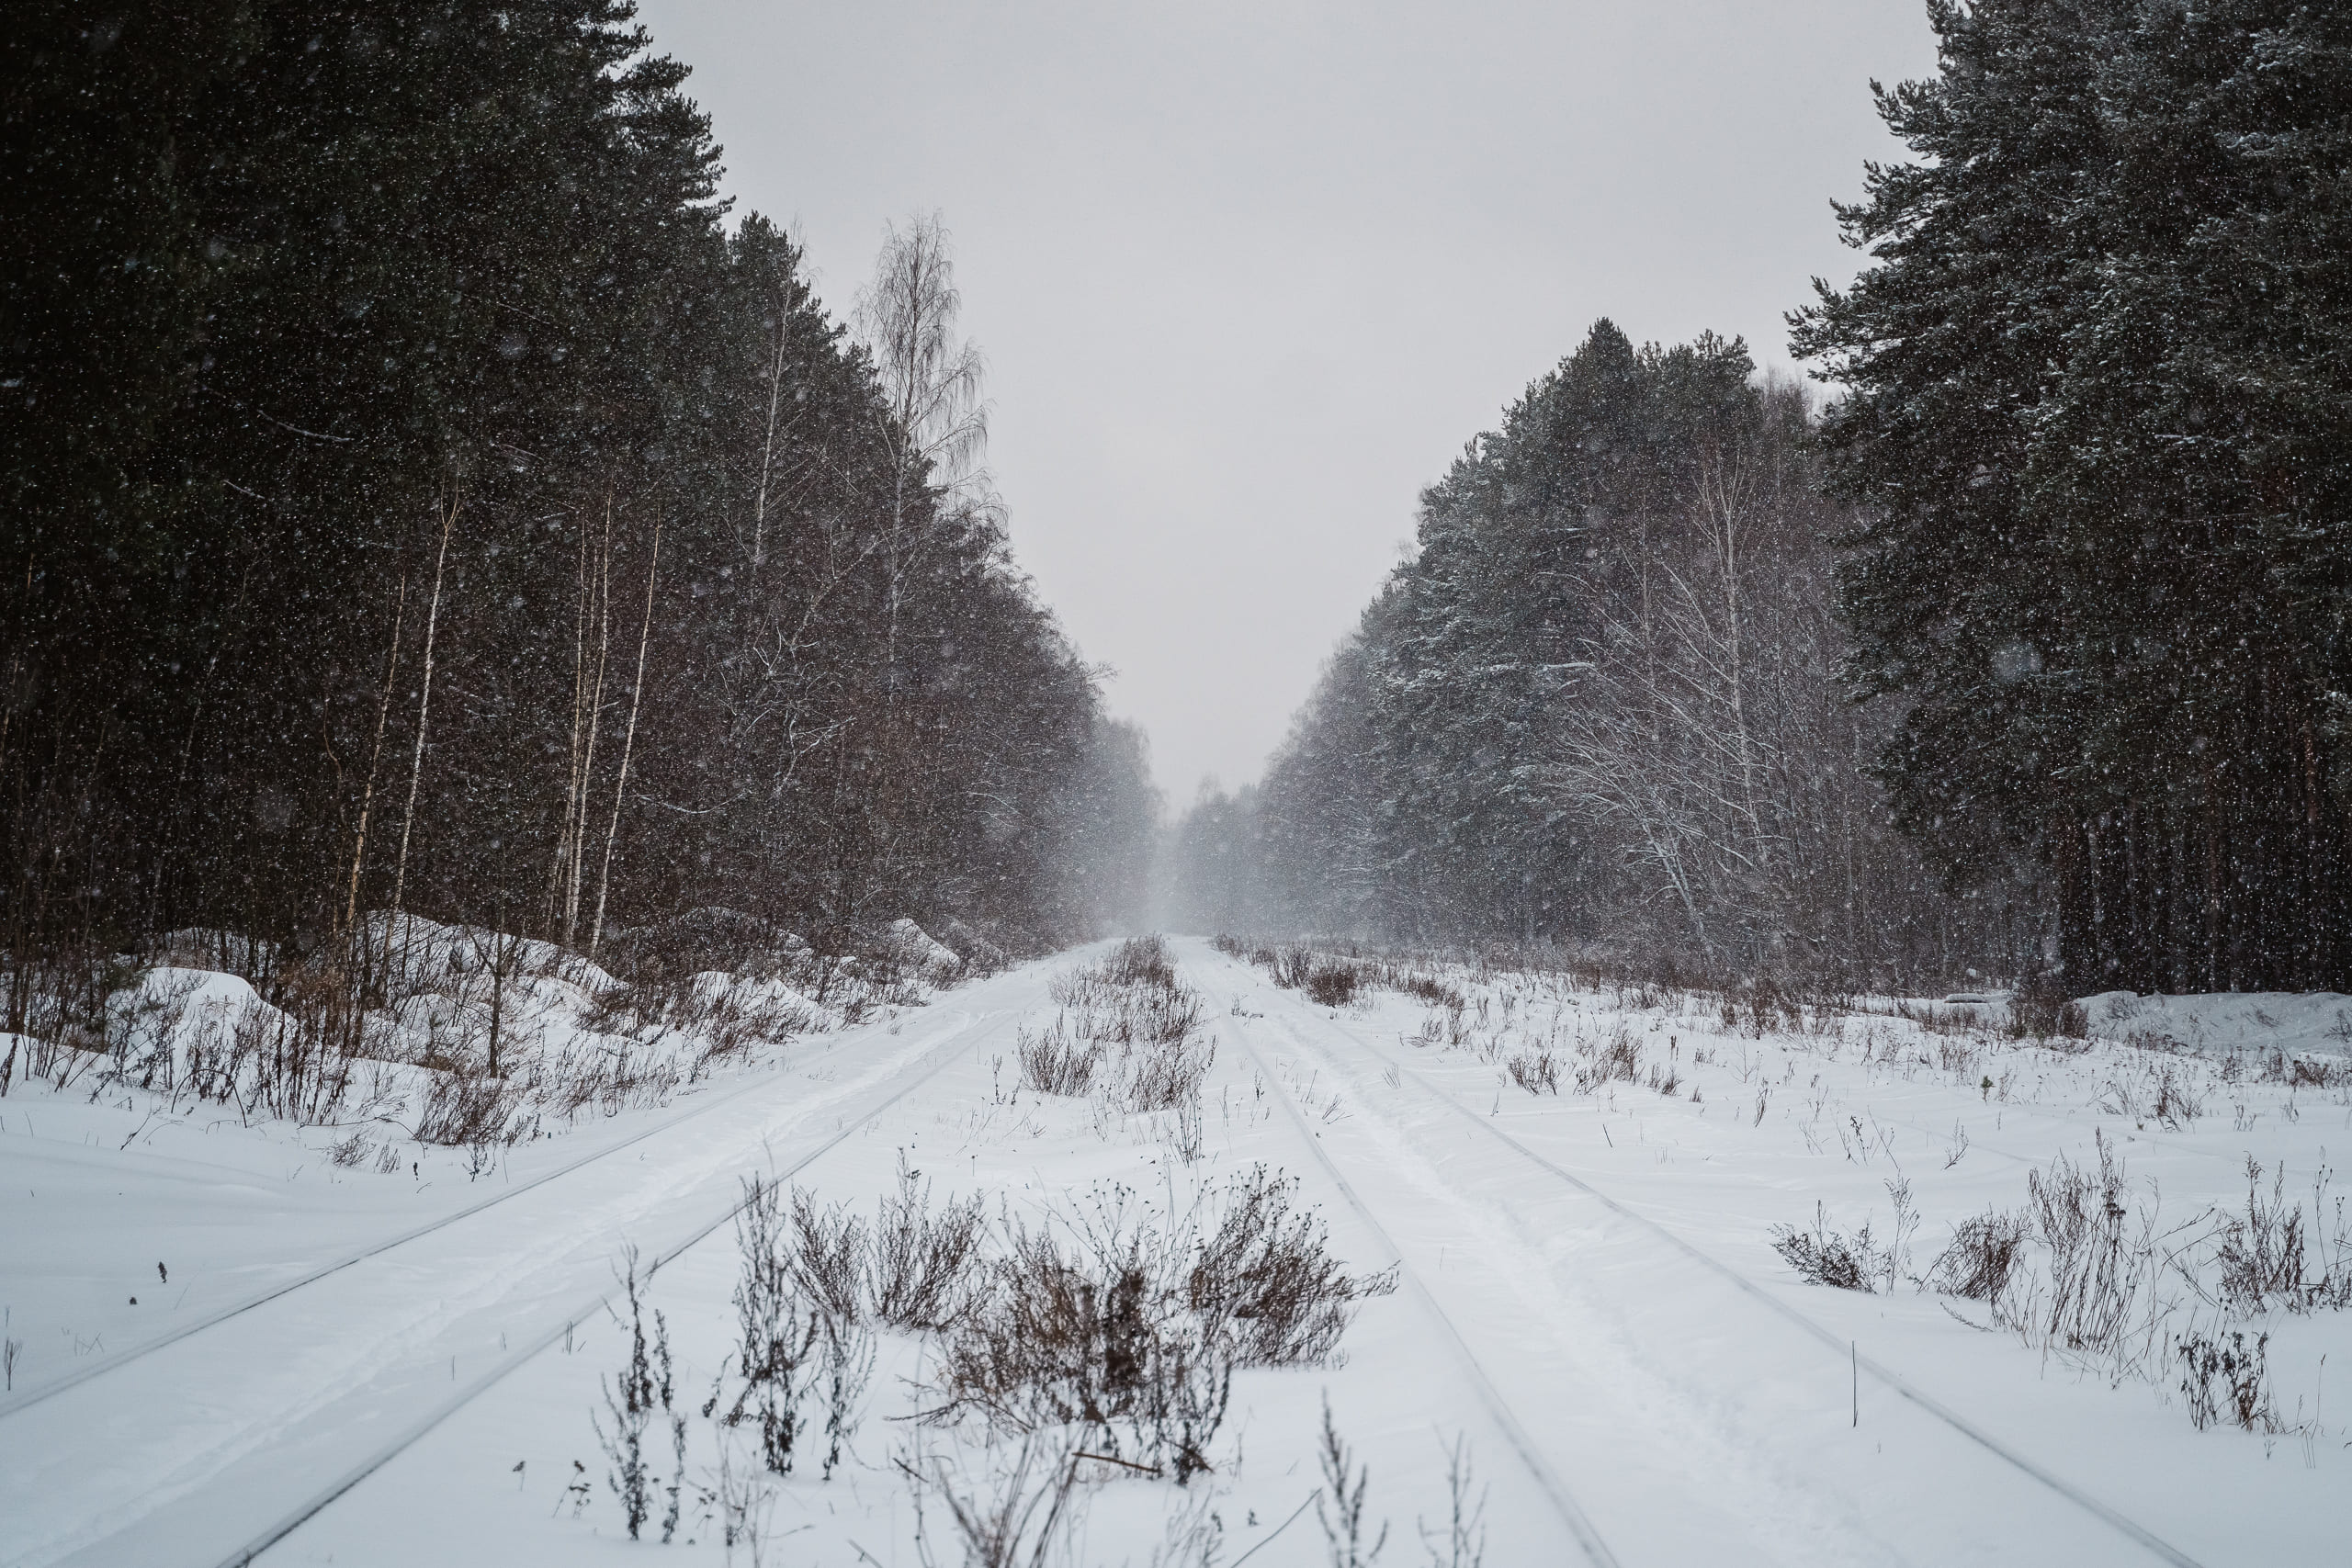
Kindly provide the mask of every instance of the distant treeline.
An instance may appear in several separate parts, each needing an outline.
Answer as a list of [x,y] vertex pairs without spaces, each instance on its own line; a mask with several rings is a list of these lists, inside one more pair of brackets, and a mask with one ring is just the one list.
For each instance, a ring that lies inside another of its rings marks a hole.
[[1931,3],[1940,74],[1879,93],[1881,113],[1918,160],[1870,170],[1867,198],[1838,215],[1872,265],[1792,316],[1794,349],[1840,391],[1817,420],[1788,388],[1758,388],[1738,344],[1635,350],[1606,322],[1424,495],[1419,542],[1337,655],[1261,786],[1200,803],[1176,833],[1173,915],[1187,924],[1300,927],[1414,938],[1540,938],[1698,966],[1799,968],[1853,981],[2057,971],[2070,990],[2352,987],[2352,11],[2272,0]]
[[852,335],[812,298],[793,243],[759,216],[727,221],[709,123],[615,0],[450,0],[359,7],[275,0],[98,8],[34,1],[0,34],[0,903],[14,946],[70,938],[129,946],[157,931],[201,924],[316,945],[382,906],[530,931],[585,949],[613,929],[707,905],[741,908],[829,944],[854,944],[897,917],[964,921],[1012,947],[1085,934],[1139,897],[1155,807],[1138,737],[1102,714],[1095,679],[1010,561],[1001,515],[978,468],[977,366],[953,336],[956,296],[935,223],[893,235]]

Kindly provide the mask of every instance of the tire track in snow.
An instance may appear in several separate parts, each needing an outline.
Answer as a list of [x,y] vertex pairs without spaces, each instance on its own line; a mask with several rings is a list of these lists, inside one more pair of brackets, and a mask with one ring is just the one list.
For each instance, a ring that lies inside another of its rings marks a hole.
[[1863,1358],[1840,1337],[1654,1220],[1527,1146],[1411,1067],[1363,1037],[1340,1030],[1344,1040],[1415,1086],[1438,1105],[1613,1214],[1666,1242],[1680,1256],[1717,1276],[1826,1348],[1842,1362],[1850,1359],[1863,1372],[1926,1415],[2175,1568],[2202,1568],[2197,1560],[2125,1515],[2012,1448],[1873,1358]]
[[1620,1562],[1563,1479],[1544,1457],[1502,1396],[1453,1322],[1434,1299],[1391,1235],[1322,1145],[1285,1082],[1271,1068],[1246,1028],[1233,1031],[1256,1070],[1271,1084],[1299,1137],[1361,1222],[1389,1254],[1406,1291],[1441,1331],[1496,1425],[1595,1568],[1620,1568]]
[[[172,1346],[321,1281],[365,1261],[441,1231],[675,1129],[759,1089],[775,1087],[775,1076],[762,1077],[708,1100],[695,1108],[469,1206],[348,1254],[306,1274],[217,1310],[150,1340],[112,1354],[36,1388],[0,1400],[0,1420],[19,1413],[98,1377],[116,1371]],[[971,1016],[965,1013],[950,1031],[970,1026]]]

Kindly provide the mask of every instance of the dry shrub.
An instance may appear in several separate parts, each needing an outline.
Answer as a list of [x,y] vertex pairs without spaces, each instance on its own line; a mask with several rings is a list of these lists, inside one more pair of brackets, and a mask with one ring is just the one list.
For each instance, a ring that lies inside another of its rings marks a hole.
[[1399,971],[1385,982],[1390,988],[1416,998],[1433,1007],[1463,1008],[1464,1001],[1459,991],[1427,973]]
[[1333,1355],[1360,1300],[1394,1291],[1395,1270],[1361,1278],[1349,1275],[1328,1249],[1328,1230],[1313,1213],[1293,1212],[1296,1182],[1261,1165],[1228,1183],[1219,1201],[1223,1213],[1198,1248],[1187,1283],[1188,1303],[1194,1310],[1217,1313],[1236,1325],[1238,1365],[1288,1366],[1323,1364]]
[[870,1247],[866,1223],[841,1203],[820,1209],[808,1191],[796,1189],[791,1196],[794,1244],[787,1267],[793,1280],[829,1322],[841,1325],[854,1324],[863,1316],[862,1303]]
[[643,1042],[675,1033],[694,1037],[701,1043],[696,1076],[710,1063],[748,1053],[756,1044],[809,1032],[820,1025],[817,1012],[796,994],[783,995],[761,986],[722,984],[713,978],[716,971],[685,976],[662,974],[602,987],[594,992],[578,1018],[582,1029]]
[[1153,935],[1123,941],[1098,966],[1098,972],[1108,984],[1123,987],[1150,987],[1167,990],[1177,989],[1178,983],[1162,938]]
[[931,1207],[931,1188],[901,1156],[895,1192],[884,1198],[873,1239],[869,1274],[873,1313],[885,1325],[916,1331],[936,1331],[956,1323],[967,1308],[982,1265],[985,1220],[979,1197]]
[[2136,1231],[2130,1224],[2130,1194],[2122,1169],[2101,1134],[2097,1137],[2097,1172],[2083,1169],[2062,1153],[2045,1170],[2029,1171],[2025,1220],[2048,1256],[2048,1288],[2033,1308],[2032,1332],[2044,1342],[2075,1351],[2112,1352],[2121,1348],[2142,1286],[2154,1270],[2154,1248],[2145,1220]]
[[2068,998],[2053,976],[2040,975],[2012,997],[2010,1015],[2010,1033],[2015,1037],[2030,1037],[2045,1042],[2052,1039],[2083,1040],[2087,1034],[2087,1014],[2080,1003]]
[[1181,1483],[1209,1465],[1204,1450],[1225,1416],[1234,1362],[1231,1346],[1194,1314],[1170,1310],[1160,1238],[1147,1228],[1120,1226],[1063,1237],[1051,1229],[1016,1232],[986,1305],[961,1324],[944,1348],[940,1370],[945,1401],[928,1414],[938,1421],[973,1411],[999,1428],[1026,1433],[1074,1426],[1113,1459],[1155,1472],[1170,1467]]
[[1640,1077],[1642,1066],[1640,1046],[1622,1021],[1597,1047],[1579,1047],[1588,1059],[1573,1072],[1573,1084],[1577,1092],[1589,1094],[1612,1081],[1635,1082]]
[[2256,1080],[2281,1084],[2293,1089],[2328,1089],[2352,1087],[2352,1058],[2316,1055],[2291,1055],[2276,1048],[2257,1062]]
[[1166,1110],[1180,1110],[1196,1103],[1205,1079],[1215,1062],[1214,1042],[1196,1041],[1179,1043],[1132,1047],[1124,1054],[1115,1091],[1122,1110],[1136,1114]]
[[2245,1214],[2222,1215],[2214,1249],[2219,1276],[2217,1294],[2226,1309],[2240,1316],[2260,1316],[2274,1306],[2298,1313],[2352,1305],[2352,1234],[2347,1234],[2342,1199],[2336,1200],[2334,1234],[2325,1231],[2327,1171],[2323,1168],[2313,1181],[2312,1214],[2318,1224],[2307,1229],[2302,1203],[2284,1197],[2284,1163],[2276,1170],[2267,1201],[2261,1189],[2262,1166],[2249,1156],[2245,1168],[2249,1190]]
[[1997,1301],[2006,1292],[2020,1260],[2026,1238],[2024,1222],[2018,1216],[1988,1209],[1984,1213],[1964,1221],[1954,1229],[1952,1241],[1932,1262],[1925,1280],[1929,1288],[1940,1293],[1987,1303]]
[[523,1098],[523,1086],[518,1080],[450,1072],[433,1072],[411,1136],[417,1142],[455,1147],[513,1143],[521,1128],[516,1118]]
[[[1803,1003],[1776,976],[1766,972],[1752,976],[1738,998],[1747,1013],[1747,1031],[1758,1040],[1775,1027],[1784,1027],[1792,1031],[1801,1029],[1804,1018]],[[1726,1009],[1731,1006],[1731,998],[1726,997]]]
[[[764,1466],[775,1474],[789,1474],[803,1427],[799,1406],[811,1381],[815,1348],[823,1326],[823,1315],[806,1307],[796,1287],[779,1187],[755,1175],[744,1180],[744,1199],[735,1216],[741,1271],[734,1295],[738,1316],[738,1344],[733,1356],[738,1390],[720,1420],[727,1427],[753,1427]],[[717,1411],[724,1393],[724,1379],[703,1408],[706,1417]]]
[[2185,1369],[2181,1386],[2194,1427],[2201,1431],[2224,1418],[2247,1431],[2278,1429],[2267,1382],[2267,1334],[2259,1335],[2249,1348],[2244,1333],[2232,1331],[2223,1346],[2220,1337],[2188,1336],[2180,1340],[2176,1351]]
[[1811,1232],[1782,1224],[1772,1228],[1772,1246],[1785,1262],[1808,1283],[1860,1292],[1875,1292],[1881,1280],[1892,1277],[1893,1262],[1887,1252],[1874,1242],[1868,1223],[1849,1236],[1828,1229],[1825,1212],[1817,1205],[1816,1224]]
[[1349,1005],[1356,997],[1361,982],[1358,969],[1353,964],[1339,960],[1319,960],[1313,964],[1305,978],[1303,987],[1309,998],[1318,1005],[1336,1008]]
[[[1069,1095],[1091,1093],[1108,1109],[1130,1114],[1193,1110],[1215,1057],[1215,1043],[1193,1039],[1205,1013],[1200,997],[1178,980],[1162,941],[1156,936],[1125,941],[1099,962],[1063,972],[1053,978],[1051,994],[1063,1010],[1050,1033],[1019,1033],[1016,1049],[1024,1083],[1038,1091]],[[1116,1070],[1107,1070],[1109,1047],[1118,1049]]]
[[1977,1046],[1964,1037],[1944,1036],[1938,1043],[1939,1065],[1956,1086],[1974,1089],[1981,1076],[1981,1054]]
[[673,1058],[666,1055],[628,1048],[608,1049],[585,1042],[576,1043],[551,1056],[542,1052],[526,1068],[529,1102],[541,1112],[569,1121],[591,1111],[610,1116],[630,1107],[665,1104],[683,1080]]
[[1316,959],[1311,950],[1304,947],[1290,947],[1274,950],[1269,965],[1270,976],[1278,987],[1292,989],[1303,989],[1315,970]]
[[1077,1036],[1108,1044],[1180,1043],[1198,1028],[1205,1013],[1200,998],[1177,979],[1159,938],[1126,941],[1099,963],[1066,971],[1055,976],[1049,990]]
[[1016,1032],[1016,1056],[1024,1086],[1037,1092],[1072,1097],[1087,1093],[1102,1066],[1104,1054],[1100,1043],[1069,1037],[1066,1016],[1057,1018],[1052,1030],[1032,1032],[1024,1029]]
[[2204,1112],[2204,1103],[2189,1068],[2164,1059],[2151,1071],[2143,1060],[2126,1059],[2102,1087],[2098,1100],[2099,1106],[2111,1113],[2143,1122],[2153,1121],[2172,1131],[2190,1124]]
[[926,1501],[944,1506],[968,1568],[1038,1568],[1069,1536],[1073,1511],[1070,1505],[1079,1457],[1068,1443],[1026,1435],[1004,1461],[998,1459],[998,1445],[992,1439],[982,1448],[979,1480],[971,1478],[971,1467],[932,1453],[899,1458],[895,1462],[915,1490],[919,1524]]
[[1261,1168],[1227,1185],[1189,1219],[1163,1231],[1125,1187],[1097,1188],[1079,1219],[1016,1226],[979,1302],[956,1328],[940,1359],[940,1402],[925,1415],[936,1422],[976,1414],[1001,1429],[1024,1433],[1073,1426],[1112,1459],[1186,1480],[1208,1467],[1206,1449],[1226,1415],[1233,1371],[1240,1366],[1315,1364],[1330,1359],[1360,1300],[1393,1287],[1393,1276],[1351,1277],[1328,1252],[1324,1227],[1312,1214],[1294,1213],[1292,1184]]
[[1506,1065],[1512,1080],[1531,1094],[1558,1094],[1557,1063],[1552,1054],[1546,1050],[1521,1054],[1511,1057]]

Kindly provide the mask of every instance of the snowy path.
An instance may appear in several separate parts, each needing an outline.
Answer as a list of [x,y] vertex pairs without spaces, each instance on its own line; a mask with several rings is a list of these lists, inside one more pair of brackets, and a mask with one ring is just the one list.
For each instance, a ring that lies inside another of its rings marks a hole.
[[982,984],[893,1024],[846,1032],[843,1043],[884,1046],[842,1081],[816,1086],[794,1073],[678,1112],[662,1127],[482,1208],[466,1210],[239,1311],[0,1417],[0,1518],[8,1519],[4,1560],[9,1564],[222,1562],[343,1482],[395,1432],[414,1427],[514,1356],[590,1314],[610,1288],[614,1237],[628,1236],[655,1254],[725,1223],[743,1173],[789,1160],[865,1121],[1035,1007],[1045,972],[1036,965]]

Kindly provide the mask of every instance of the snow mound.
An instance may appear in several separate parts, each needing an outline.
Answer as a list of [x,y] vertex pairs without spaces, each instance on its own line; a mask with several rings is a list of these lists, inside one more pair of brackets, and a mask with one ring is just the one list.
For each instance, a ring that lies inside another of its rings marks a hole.
[[964,958],[928,934],[910,919],[901,918],[891,924],[889,941],[893,955],[902,964],[913,969],[936,985],[954,979],[964,968]]
[[2200,1053],[2223,1054],[2234,1051],[2284,1052],[2290,1055],[2316,1054],[2352,1057],[2352,996],[2332,992],[2294,993],[2243,992],[2166,995],[2115,990],[2081,998],[2093,1034],[2120,1039],[2165,1039]]

